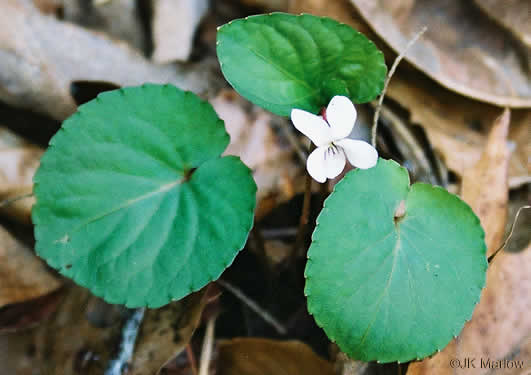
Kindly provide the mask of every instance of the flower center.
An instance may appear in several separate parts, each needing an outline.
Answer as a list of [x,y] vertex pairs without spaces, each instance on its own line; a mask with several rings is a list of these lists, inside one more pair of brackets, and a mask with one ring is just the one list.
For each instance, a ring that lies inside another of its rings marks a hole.
[[329,157],[333,156],[340,152],[340,147],[336,146],[333,142],[331,142],[325,152],[324,155],[325,160]]

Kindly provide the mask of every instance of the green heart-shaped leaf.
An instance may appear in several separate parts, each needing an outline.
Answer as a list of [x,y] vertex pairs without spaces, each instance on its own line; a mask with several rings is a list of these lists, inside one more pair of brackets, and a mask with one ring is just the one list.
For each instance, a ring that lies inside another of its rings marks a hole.
[[467,205],[457,197],[440,188],[420,183],[409,186],[408,172],[394,162],[381,159],[373,169],[351,171],[337,185],[318,218],[318,225],[313,235],[305,276],[309,311],[331,339],[337,342],[340,348],[353,358],[366,361],[377,360],[381,362],[404,361],[425,357],[446,346],[453,336],[458,335],[466,321],[470,317],[484,285],[487,265],[484,234],[478,219]]
[[297,16],[283,13],[272,14],[254,16],[233,21],[220,28],[217,35],[217,51],[223,73],[228,82],[243,96],[252,102],[278,115],[287,116],[294,107],[316,113],[327,104],[334,95],[345,95],[358,104],[372,100],[382,91],[387,71],[383,55],[371,41],[349,26],[328,18],[305,14]]
[[34,179],[37,202],[33,209],[37,253],[53,267],[111,303],[125,304],[131,307],[144,306],[157,307],[180,298],[218,278],[244,245],[253,221],[256,187],[249,169],[236,157],[219,157],[229,143],[229,137],[212,107],[191,93],[182,91],[171,85],[145,85],[105,93],[79,108],[78,112],[65,121],[61,129],[53,138]]

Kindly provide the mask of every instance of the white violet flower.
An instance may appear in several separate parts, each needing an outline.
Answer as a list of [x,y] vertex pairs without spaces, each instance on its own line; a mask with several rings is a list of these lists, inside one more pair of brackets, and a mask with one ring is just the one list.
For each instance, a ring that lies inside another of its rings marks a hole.
[[357,114],[354,106],[350,99],[344,96],[334,96],[324,112],[324,116],[315,115],[300,109],[293,109],[291,113],[291,119],[295,127],[312,141],[317,147],[309,156],[307,160],[307,169],[312,178],[321,183],[336,177],[343,171],[347,160],[356,168],[367,169],[376,165],[378,157],[376,149],[367,142],[347,138],[354,126]]

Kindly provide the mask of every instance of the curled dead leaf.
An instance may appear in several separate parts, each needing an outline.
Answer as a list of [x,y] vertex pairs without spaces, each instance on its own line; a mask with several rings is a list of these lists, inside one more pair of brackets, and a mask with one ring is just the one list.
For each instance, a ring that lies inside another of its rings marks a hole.
[[0,334],[8,332],[19,332],[38,325],[51,316],[55,312],[63,297],[63,289],[60,288],[50,293],[30,300],[8,305],[0,309]]
[[528,73],[529,61],[525,62],[519,45],[506,37],[494,24],[477,9],[467,1],[446,1],[442,0],[426,1],[411,0],[391,2],[384,0],[351,0],[372,28],[396,51],[402,51],[414,34],[424,26],[428,26],[428,31],[409,51],[406,59],[429,76],[444,86],[463,95],[482,101],[501,106],[516,107],[531,107],[531,78]]
[[478,7],[484,11],[487,15],[514,34],[519,40],[527,46],[531,48],[531,7],[529,1],[525,0],[474,0]]
[[[232,139],[224,154],[239,156],[246,165],[253,171],[253,175],[258,187],[257,198],[259,203],[267,198],[274,198],[276,203],[284,202],[293,197],[295,192],[293,186],[295,176],[301,172],[301,166],[295,162],[292,149],[287,145],[281,143],[280,139],[272,130],[273,115],[261,109],[251,106],[232,90],[226,90],[210,101],[218,114],[225,122],[226,129]],[[259,208],[257,215],[261,217],[266,213]]]
[[174,61],[187,61],[192,51],[194,37],[196,30],[207,11],[209,6],[208,0],[182,0],[178,1],[170,0],[152,0],[154,14],[152,23],[154,43],[155,47],[152,58],[158,63],[166,63]]
[[[507,362],[501,362],[501,366],[498,368],[493,368],[489,375],[531,375],[531,370],[527,364],[531,362],[531,335],[523,340],[522,344],[516,349],[505,358]],[[528,370],[524,370],[527,366]],[[509,365],[511,363],[514,365]],[[502,365],[505,363],[505,366]]]
[[287,11],[291,13],[309,13],[314,15],[330,17],[338,21],[348,24],[369,37],[373,41],[375,36],[367,24],[360,15],[355,12],[352,5],[349,0],[289,0],[287,6]]
[[132,362],[128,374],[131,375],[158,374],[161,368],[181,352],[189,342],[195,330],[199,324],[202,312],[208,300],[208,288],[203,288],[201,291],[194,293],[179,301],[173,302],[168,305],[158,309],[151,309],[147,310],[138,336]]
[[[27,368],[30,360],[33,367],[40,370],[40,374],[51,374],[72,375],[76,374],[97,375],[103,374],[116,354],[122,340],[123,324],[132,313],[121,306],[107,305],[104,301],[90,294],[89,290],[70,284],[56,311],[49,320],[22,335],[8,334],[0,335],[0,361],[3,371],[7,363],[7,369],[18,369],[11,374],[24,374]],[[176,355],[186,346],[199,322],[202,310],[206,302],[204,290],[161,308],[146,311],[136,342],[132,363],[124,365],[128,368],[127,374],[157,374],[161,366]],[[2,360],[6,345],[12,359],[6,362]],[[30,356],[27,348],[31,348]]]
[[[499,114],[499,108],[463,97],[442,88],[418,73],[399,68],[398,72],[391,81],[386,97],[391,99],[410,112],[410,123],[421,125],[425,131],[428,139],[449,170],[461,177],[467,169],[472,168],[479,160],[487,139],[485,135],[491,125]],[[528,129],[531,122],[531,110],[512,110],[512,122],[508,137],[515,147],[509,162],[509,188],[516,188],[530,181],[531,171],[531,165],[528,161],[531,156],[531,134]]]
[[146,45],[145,34],[140,15],[139,2],[135,0],[114,0],[101,3],[97,1],[77,0],[54,0],[61,1],[63,17],[65,21],[71,22],[100,32],[104,32],[111,37],[128,42],[132,46],[141,51],[145,49]]
[[[88,290],[74,285],[69,285],[62,302],[52,317],[46,322],[32,331],[32,335],[27,339],[33,347],[35,352],[33,362],[34,366],[40,369],[43,374],[61,374],[65,375],[84,374],[91,375],[102,374],[111,356],[117,347],[121,328],[118,319],[112,319],[116,322],[108,327],[99,327],[93,323],[94,315],[106,315],[112,312],[105,303],[94,296]],[[88,319],[87,307],[97,300],[99,309],[91,311],[92,319]],[[115,310],[114,315],[118,315]]]
[[4,128],[0,128],[0,201],[8,201],[13,200],[13,202],[0,207],[1,212],[25,224],[31,224],[31,208],[35,201],[34,197],[27,197],[23,199],[15,200],[19,197],[25,196],[32,193],[32,178],[39,164],[39,161],[44,151],[39,147],[31,145],[18,136]]
[[[2,371],[7,374],[28,375],[34,375],[36,374],[35,367],[35,347],[33,343],[33,331],[29,330],[30,331],[24,331],[14,334],[6,334],[0,335],[0,362],[2,365]],[[37,375],[41,374],[37,372]]]
[[152,64],[136,51],[130,48],[126,44],[113,41],[100,34],[94,33],[72,24],[44,15],[38,11],[30,0],[3,0],[0,4],[0,89],[0,99],[11,105],[24,108],[47,114],[62,121],[76,110],[75,102],[70,93],[70,84],[78,80],[111,82],[120,86],[138,85],[146,82],[161,83],[171,83],[183,89],[198,92],[205,92],[212,89],[212,80],[205,66],[159,66]]
[[507,139],[510,121],[510,112],[507,108],[503,113],[494,123],[489,135],[486,147],[478,163],[470,169],[465,170],[462,185],[462,197],[479,217],[486,234],[487,257],[493,254],[503,242],[506,220],[508,200],[508,187],[507,180],[510,151],[507,146]]
[[279,374],[302,375],[334,375],[333,365],[316,355],[309,346],[299,341],[283,341],[253,338],[237,338],[232,340],[219,342],[218,375],[264,375]]
[[39,297],[49,293],[57,289],[62,284],[59,280],[49,272],[44,263],[27,247],[16,239],[6,230],[0,226],[0,307],[7,305],[21,302]]
[[515,149],[510,160],[509,169],[509,185],[511,188],[520,186],[531,183],[531,131],[529,130],[531,122],[531,110],[514,112],[513,113],[512,117],[513,119],[509,137]]

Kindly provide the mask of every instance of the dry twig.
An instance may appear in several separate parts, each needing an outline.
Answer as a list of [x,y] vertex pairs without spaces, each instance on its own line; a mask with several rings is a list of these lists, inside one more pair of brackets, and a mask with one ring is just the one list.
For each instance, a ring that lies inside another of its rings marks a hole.
[[408,51],[414,44],[427,30],[427,26],[424,26],[409,42],[404,49],[394,61],[385,81],[383,90],[379,98],[377,106],[375,111],[373,123],[371,140],[371,144],[375,147],[376,143],[376,136],[377,132],[378,120],[383,101],[389,84],[390,80],[395,72],[397,67],[400,62],[405,56]]
[[278,333],[283,335],[287,333],[287,329],[275,318],[268,312],[262,308],[255,302],[245,295],[241,290],[229,283],[218,278],[217,283],[226,289],[239,299],[262,318],[265,321],[271,325]]
[[211,359],[214,340],[214,332],[216,316],[212,316],[207,323],[206,330],[203,342],[199,371],[199,375],[209,375],[209,368]]

